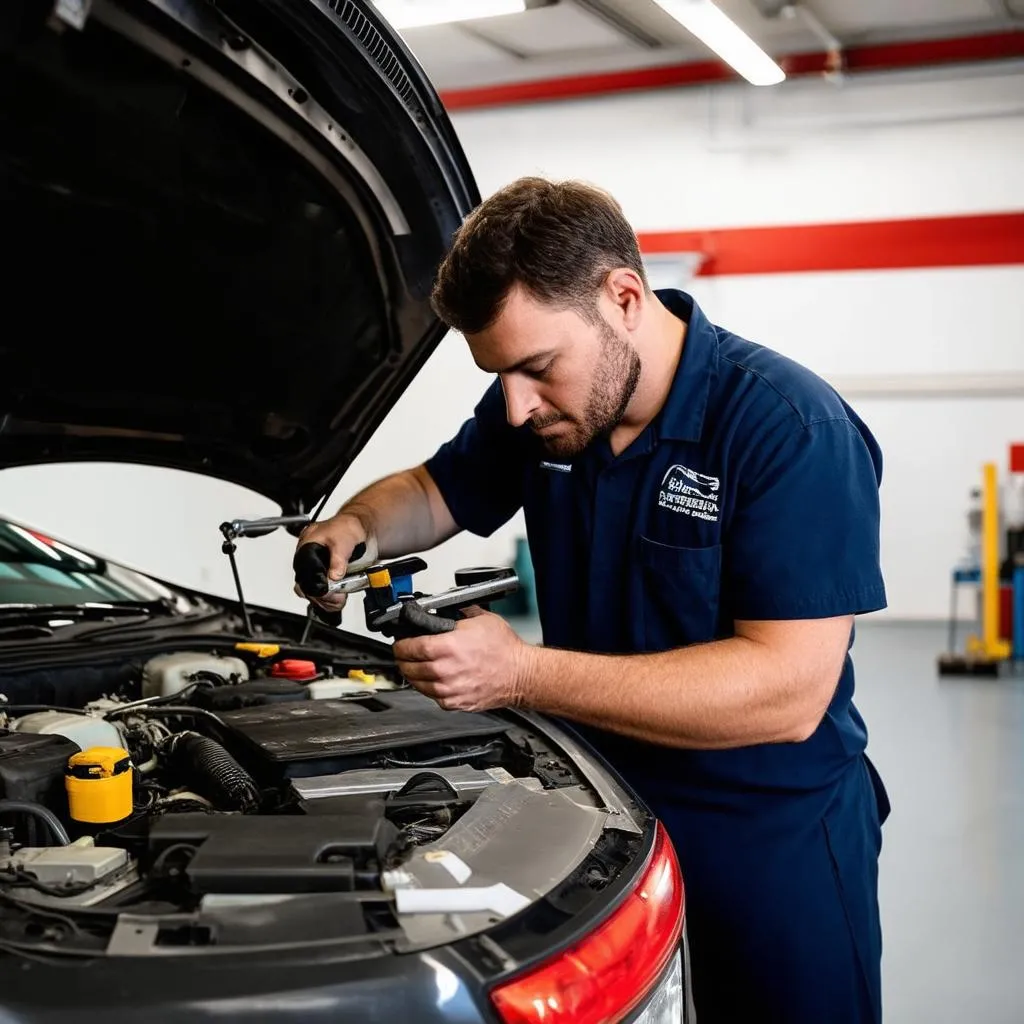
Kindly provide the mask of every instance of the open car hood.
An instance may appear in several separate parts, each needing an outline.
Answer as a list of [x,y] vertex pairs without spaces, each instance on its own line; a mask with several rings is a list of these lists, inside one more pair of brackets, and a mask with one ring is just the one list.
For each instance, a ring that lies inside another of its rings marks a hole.
[[413,58],[368,3],[342,0],[100,0],[84,5],[46,0],[5,0],[0,18],[0,186],[6,250],[4,324],[0,337],[0,466],[75,460],[142,462],[201,472],[259,491],[290,511],[306,511],[327,495],[445,332],[428,305],[433,275],[455,229],[480,196],[439,100]]

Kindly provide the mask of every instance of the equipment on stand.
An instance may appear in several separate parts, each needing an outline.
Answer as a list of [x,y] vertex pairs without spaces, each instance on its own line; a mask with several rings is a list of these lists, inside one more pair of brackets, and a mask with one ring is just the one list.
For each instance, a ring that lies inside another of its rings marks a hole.
[[[1002,528],[1006,544],[1000,545],[1000,494],[997,465],[987,462],[983,467],[983,483],[980,492],[972,492],[972,498],[980,497],[980,506],[973,505],[968,515],[970,540],[967,557],[952,573],[948,650],[938,658],[939,675],[999,676],[1005,666],[1015,667],[1024,660],[1024,444],[1010,446],[1010,473],[1003,490],[1004,514]],[[956,651],[958,587],[964,584],[978,586],[980,634],[968,635],[963,652]],[[1005,555],[1000,559],[1000,547]]]

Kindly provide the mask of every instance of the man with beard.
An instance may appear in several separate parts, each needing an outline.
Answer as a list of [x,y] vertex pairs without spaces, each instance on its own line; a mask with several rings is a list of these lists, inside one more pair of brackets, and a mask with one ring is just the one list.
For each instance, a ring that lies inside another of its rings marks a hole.
[[[466,220],[439,271],[432,300],[440,318],[464,335],[477,365],[497,377],[460,431],[423,465],[379,481],[299,538],[331,549],[330,577],[343,575],[356,544],[380,559],[429,549],[463,529],[486,537],[524,508],[545,645],[526,645],[498,615],[475,610],[450,633],[398,641],[393,652],[408,682],[447,709],[530,708],[561,718],[603,753],[663,821],[678,851],[687,889],[687,923],[695,1003],[700,1024],[776,1021],[794,1024],[878,1022],[881,1012],[877,862],[888,804],[884,787],[865,754],[866,729],[853,703],[853,617],[886,605],[879,560],[880,450],[864,423],[828,385],[800,365],[711,324],[688,294],[649,289],[635,235],[613,198],[585,184],[525,178],[491,196]],[[322,597],[322,581],[305,589],[327,609],[342,602]]]

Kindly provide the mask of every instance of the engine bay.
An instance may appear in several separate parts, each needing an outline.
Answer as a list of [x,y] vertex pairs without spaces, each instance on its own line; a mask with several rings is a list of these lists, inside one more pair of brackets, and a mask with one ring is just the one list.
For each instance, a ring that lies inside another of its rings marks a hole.
[[[26,689],[5,673],[0,679],[6,702],[0,705],[0,948],[84,948],[99,952],[124,951],[120,920],[165,919],[150,935],[152,950],[165,943],[192,946],[257,939],[247,912],[274,905],[282,939],[301,927],[306,938],[324,932],[393,938],[397,949],[428,945],[489,927],[551,893],[568,908],[610,882],[642,830],[611,810],[570,757],[541,734],[508,715],[446,711],[408,686],[383,661],[375,667],[316,649],[294,652],[258,642],[169,651],[90,673],[94,694],[76,706],[13,703]],[[310,926],[311,901],[344,904],[330,922]],[[62,667],[49,691],[58,697],[76,668]],[[146,952],[133,937],[131,952]]]

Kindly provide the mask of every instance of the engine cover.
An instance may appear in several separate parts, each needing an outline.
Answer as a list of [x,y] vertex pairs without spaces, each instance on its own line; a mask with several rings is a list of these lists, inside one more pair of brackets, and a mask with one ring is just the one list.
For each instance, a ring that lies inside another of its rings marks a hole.
[[334,759],[441,741],[499,735],[508,727],[503,720],[491,714],[444,711],[434,702],[414,690],[382,693],[363,699],[305,701],[247,708],[223,713],[218,717],[240,740],[253,747],[264,757],[286,769],[285,775],[324,774],[320,763]]
[[309,694],[306,688],[297,682],[287,679],[270,678],[252,680],[232,685],[197,689],[188,700],[192,705],[217,713],[223,711],[309,699]]

